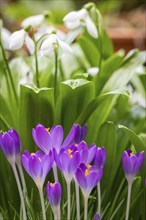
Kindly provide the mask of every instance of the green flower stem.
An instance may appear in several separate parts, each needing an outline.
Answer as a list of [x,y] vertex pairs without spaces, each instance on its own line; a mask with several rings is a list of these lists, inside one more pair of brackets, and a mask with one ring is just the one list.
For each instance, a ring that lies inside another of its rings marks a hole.
[[60,205],[57,206],[52,208],[54,216],[54,220],[60,220]]
[[39,188],[39,193],[41,202],[42,212],[43,216],[43,220],[46,220],[46,215],[45,206],[43,194],[43,187],[39,187],[38,190]]
[[36,77],[36,84],[38,88],[40,88],[39,79],[39,74],[38,63],[38,59],[37,46],[37,41],[35,40],[34,31],[33,27],[31,27],[32,29],[33,39],[35,47],[34,55],[35,57],[35,63]]
[[87,220],[87,216],[88,208],[88,196],[84,195],[84,220]]
[[57,94],[57,81],[58,67],[58,48],[54,48],[55,54],[55,72],[54,85],[54,98],[56,104]]
[[17,163],[17,164],[20,175],[21,180],[23,188],[24,196],[28,204],[27,196],[29,194],[27,193],[27,189],[24,176],[21,162]]
[[37,43],[35,42],[34,41],[35,45],[35,55],[34,53],[35,57],[35,61],[36,75],[36,84],[38,88],[40,88],[39,77],[38,63],[38,58],[37,47]]
[[9,77],[11,82],[12,88],[16,102],[17,106],[18,104],[18,99],[17,94],[14,83],[11,72],[8,62],[7,58],[6,57],[5,51],[2,44],[1,39],[0,41],[0,45],[2,52],[3,57],[7,70]]
[[97,186],[98,196],[98,212],[100,215],[101,209],[101,195],[100,182],[99,182]]
[[67,182],[67,194],[68,200],[67,213],[67,220],[70,220],[71,209],[70,205],[71,207],[70,200],[70,182]]
[[54,162],[53,166],[53,170],[55,182],[58,181],[58,176],[56,163]]
[[126,214],[125,220],[128,220],[129,219],[129,215],[130,205],[131,193],[132,183],[128,183],[128,192],[127,201]]
[[22,206],[23,214],[23,220],[27,220],[26,213],[25,205],[24,200],[23,193],[21,187],[20,181],[19,178],[15,164],[13,165],[12,166],[12,167],[16,181],[19,193]]
[[79,220],[80,218],[80,204],[79,191],[79,186],[77,182],[76,181],[75,179],[75,183],[76,197],[76,205],[77,215],[77,219]]

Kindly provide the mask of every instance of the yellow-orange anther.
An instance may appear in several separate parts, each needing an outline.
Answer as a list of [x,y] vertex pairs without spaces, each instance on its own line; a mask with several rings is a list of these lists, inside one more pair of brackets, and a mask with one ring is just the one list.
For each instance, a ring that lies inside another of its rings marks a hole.
[[35,155],[35,153],[31,153],[31,156]]
[[78,147],[78,144],[75,144],[76,147]]
[[48,133],[49,135],[50,133],[50,128],[46,128],[46,130]]
[[90,168],[92,167],[89,163],[86,167],[86,169],[84,175],[87,176],[89,175]]
[[54,186],[55,183],[50,182],[50,186]]
[[68,154],[71,159],[73,157],[72,152],[72,150],[70,149],[66,150],[68,151]]
[[131,151],[130,156],[134,155],[134,152],[132,152]]
[[37,159],[41,162],[42,161],[40,157]]

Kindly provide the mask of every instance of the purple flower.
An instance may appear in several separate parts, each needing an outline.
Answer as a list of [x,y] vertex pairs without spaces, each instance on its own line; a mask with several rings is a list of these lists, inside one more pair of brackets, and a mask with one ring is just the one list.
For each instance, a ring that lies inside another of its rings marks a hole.
[[74,151],[70,149],[64,150],[64,149],[60,152],[59,156],[55,150],[54,151],[55,159],[56,163],[61,171],[62,171],[67,182],[71,182],[72,179],[74,174],[76,171],[81,162],[81,157],[79,151],[77,150]]
[[61,201],[61,197],[62,191],[60,183],[57,181],[54,183],[48,182],[46,188],[48,199],[51,205],[51,207],[54,207],[59,205]]
[[12,164],[17,163],[20,158],[20,153],[22,148],[20,139],[18,134],[15,129],[11,128],[13,129],[11,129],[7,132],[0,133],[0,146],[7,158],[11,165]]
[[104,167],[105,162],[106,158],[106,151],[104,147],[100,148],[98,147],[96,150],[94,161],[94,164],[98,170],[102,167]]
[[86,195],[88,197],[93,188],[96,186],[101,179],[103,174],[103,168],[100,168],[98,172],[95,165],[91,166],[89,163],[87,166],[83,164],[81,164],[77,170],[75,174],[76,178],[76,179],[82,190],[84,195]]
[[94,220],[100,220],[100,216],[97,212],[94,217]]
[[61,149],[66,147],[70,145],[74,140],[75,134],[77,133],[76,130],[76,125],[73,125],[69,133],[63,142],[64,134],[64,132],[62,126],[58,125],[53,126],[51,129],[46,129],[43,125],[39,124],[36,127],[36,129],[33,128],[32,133],[32,135],[36,144],[37,144],[44,153],[48,153],[52,148],[55,148],[57,152],[58,153],[59,153]]
[[140,169],[144,162],[144,151],[140,152],[142,153],[137,153],[135,154],[130,150],[126,151],[124,151],[122,157],[122,162],[126,178],[129,183],[132,183],[135,176]]
[[85,137],[87,132],[87,125],[85,125],[82,127],[78,124],[74,124],[74,125],[76,129],[74,130],[76,130],[75,133],[74,139],[74,143],[78,144],[83,140],[84,140]]
[[31,177],[32,177],[38,188],[41,188],[43,186],[46,176],[50,170],[53,164],[54,160],[53,154],[51,150],[48,154],[44,154],[42,151],[38,151],[35,153],[31,153],[31,155],[28,151],[24,151],[23,155],[22,156],[22,163],[25,169]]

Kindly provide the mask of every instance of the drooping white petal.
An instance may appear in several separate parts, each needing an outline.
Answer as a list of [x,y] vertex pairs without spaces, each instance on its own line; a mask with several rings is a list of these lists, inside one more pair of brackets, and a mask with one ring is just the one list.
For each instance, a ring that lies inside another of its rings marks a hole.
[[27,35],[25,39],[25,42],[28,49],[31,55],[34,54],[35,49],[35,45],[33,40]]
[[41,46],[41,51],[43,55],[51,57],[52,56],[54,52],[54,48],[53,44],[56,43],[57,43],[56,35],[52,34],[45,40],[44,41]]
[[78,13],[78,19],[80,20],[81,19],[85,20],[88,15],[88,14],[87,10],[83,8],[84,9],[79,10]]
[[99,71],[99,68],[97,67],[90,67],[92,68],[88,68],[87,71],[91,76],[95,76]]
[[81,26],[81,22],[78,20],[74,22],[65,22],[66,27],[72,30],[80,26]]
[[17,31],[12,34],[9,39],[9,49],[11,50],[15,50],[19,49],[23,46],[26,34],[26,33],[23,29],[18,31]]
[[9,49],[9,39],[11,34],[10,31],[9,31],[6,29],[2,27],[1,34],[1,36],[4,48],[7,49]]
[[64,23],[65,22],[73,22],[77,20],[78,18],[78,11],[73,11],[69,13],[63,18]]
[[90,35],[94,38],[98,38],[98,32],[96,26],[93,22],[89,16],[87,16],[86,21],[85,20],[87,30]]
[[72,48],[65,42],[59,39],[58,38],[58,43],[61,49],[68,53],[72,53]]
[[44,15],[43,14],[39,14],[41,15],[31,16],[27,18],[22,21],[21,26],[24,27],[31,25],[34,27],[36,27],[40,25],[43,21],[44,19]]

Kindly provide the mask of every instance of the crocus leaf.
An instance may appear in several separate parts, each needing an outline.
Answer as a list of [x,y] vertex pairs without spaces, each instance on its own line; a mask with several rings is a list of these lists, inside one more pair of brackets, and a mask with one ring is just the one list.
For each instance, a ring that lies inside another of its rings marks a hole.
[[34,127],[38,124],[36,123],[41,123],[45,125],[47,127],[49,127],[53,125],[54,115],[54,90],[51,88],[46,88],[36,89],[32,87],[23,85],[21,85],[20,90],[20,100],[19,119],[19,123],[20,121],[19,128],[20,134],[22,141],[23,145],[28,147],[35,144],[32,141],[32,134],[31,136],[32,128]]
[[132,143],[135,147],[137,151],[139,151],[143,149],[144,145],[144,144],[140,138],[139,139],[138,135],[128,128],[122,125],[119,125],[118,127],[123,130],[128,137],[131,141]]

